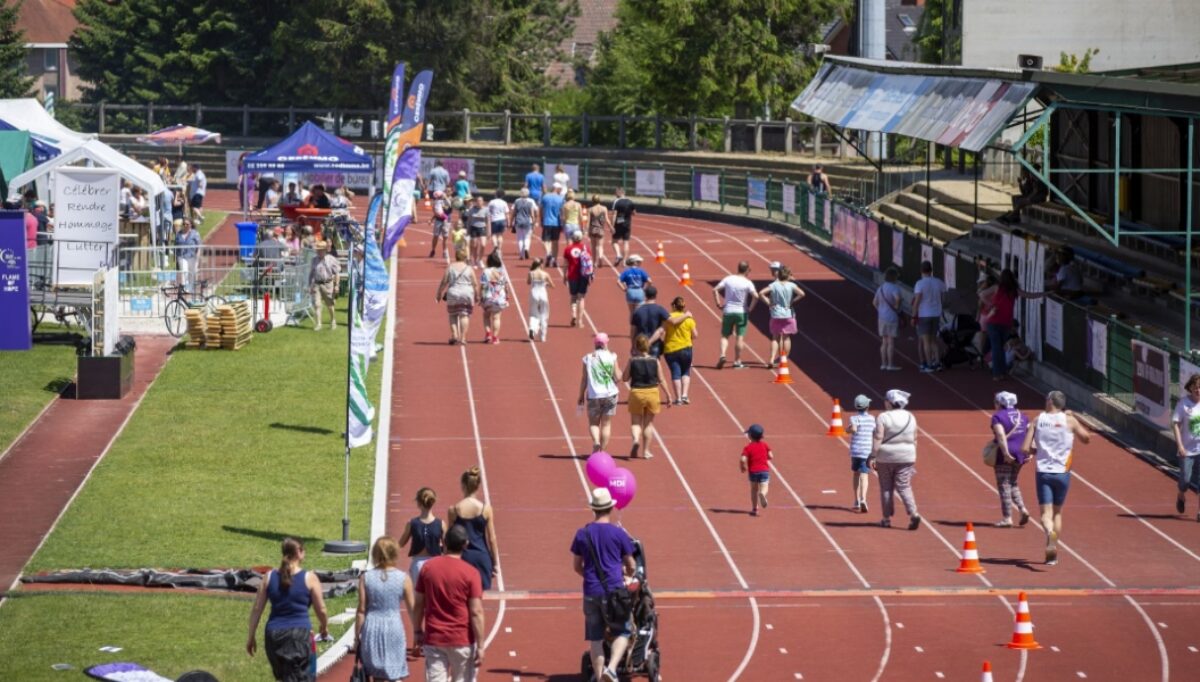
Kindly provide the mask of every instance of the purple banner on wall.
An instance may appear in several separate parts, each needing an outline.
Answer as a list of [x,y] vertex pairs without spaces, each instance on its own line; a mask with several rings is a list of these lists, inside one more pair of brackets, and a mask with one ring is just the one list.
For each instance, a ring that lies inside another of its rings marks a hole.
[[32,344],[27,267],[26,237],[23,211],[0,211],[0,351],[11,350],[31,350]]

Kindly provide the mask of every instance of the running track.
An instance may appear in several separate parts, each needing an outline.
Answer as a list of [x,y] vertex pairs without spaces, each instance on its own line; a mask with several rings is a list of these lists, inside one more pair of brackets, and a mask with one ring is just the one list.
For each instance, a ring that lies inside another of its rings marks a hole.
[[[800,248],[767,233],[708,222],[640,215],[635,224],[635,250],[647,256],[658,239],[667,245],[668,265],[646,264],[664,302],[683,294],[700,325],[690,406],[663,410],[654,460],[623,462],[638,474],[639,494],[620,520],[647,545],[649,582],[659,596],[664,680],[978,680],[981,661],[991,660],[998,680],[1189,680],[1200,660],[1200,523],[1173,515],[1173,484],[1112,442],[1096,439],[1080,453],[1065,519],[1063,559],[1052,570],[1040,565],[1043,536],[1037,527],[1002,530],[989,527],[999,513],[990,471],[979,462],[994,384],[967,370],[931,375],[880,372],[870,295]],[[553,289],[550,341],[529,344],[522,319],[528,291],[510,237],[505,247],[515,290],[498,346],[482,346],[482,316],[475,314],[467,348],[449,346],[444,307],[432,299],[445,264],[423,258],[428,234],[412,228],[399,270],[396,360],[387,528],[395,536],[415,511],[412,499],[420,485],[437,489],[442,510],[456,499],[459,472],[475,464],[485,469],[487,495],[495,508],[503,587],[487,599],[489,646],[482,679],[576,679],[585,642],[569,543],[575,529],[589,520],[581,455],[589,450],[585,418],[574,410],[580,363],[594,329],[608,331],[621,358],[627,357],[628,314],[612,269],[597,273],[583,329],[570,329],[566,288]],[[872,483],[870,516],[852,514],[846,443],[824,436],[832,396],[846,403],[860,391],[876,399],[891,386],[909,390],[921,430],[916,493],[925,522],[918,532],[877,528],[877,493]],[[797,308],[801,331],[793,340],[793,386],[776,386],[760,363],[769,350],[764,307],[756,308],[749,337],[751,369],[715,371],[719,313],[711,305],[711,288],[741,259],[750,260],[755,281],[765,282],[767,261],[783,260],[809,295]],[[735,467],[746,423],[761,422],[776,456],[771,509],[757,519],[747,515],[747,485]],[[1017,590],[1028,590],[1040,650],[1024,654],[1007,650]],[[975,521],[985,576],[955,574],[965,521]],[[628,418],[622,405],[614,422],[614,454],[628,452]],[[1029,412],[1041,402],[1031,387],[1011,384]],[[687,259],[695,287],[678,286],[678,268]],[[1021,489],[1033,504],[1032,472],[1025,473]]]

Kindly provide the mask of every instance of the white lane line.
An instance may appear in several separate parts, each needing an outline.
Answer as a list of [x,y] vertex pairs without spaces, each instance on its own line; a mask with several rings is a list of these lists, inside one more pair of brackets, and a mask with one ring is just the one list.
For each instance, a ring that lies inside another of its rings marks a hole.
[[506,634],[511,634],[512,630],[512,628],[510,627],[505,627],[504,630]]
[[764,626],[766,630],[773,630],[773,625],[771,624],[765,624],[765,626]]
[[1056,653],[1060,652],[1060,651],[1059,647],[1055,646],[1049,646],[1050,650]]
[[1200,649],[1199,649],[1195,646],[1188,646],[1188,650],[1192,653],[1200,653]]
[[943,673],[939,671],[935,671],[935,676],[939,679],[944,679],[945,677],[944,673]]
[[918,653],[924,653],[924,651],[923,647],[919,646],[914,646],[914,650]]
[[803,675],[799,672],[795,672],[793,675],[794,679],[798,680],[802,680],[804,679]]
[[821,490],[822,494],[836,494],[837,491],[833,489],[825,489]]
[[1088,677],[1086,673],[1083,671],[1077,671],[1076,674],[1078,678],[1084,679]]
[[[466,385],[469,410],[473,431],[475,435],[475,446],[478,463],[480,467],[483,497],[486,504],[491,504],[490,492],[483,448],[475,403],[472,380],[465,345],[459,345],[460,353]],[[505,599],[501,598],[498,609],[496,620],[484,642],[484,647],[489,646],[499,631],[507,608]],[[493,548],[496,558],[496,587],[503,596],[504,590],[504,575],[501,565],[501,554],[499,546]],[[497,528],[496,533],[498,545],[499,532]],[[495,518],[490,522],[495,525]]]
[[905,625],[901,622],[896,622],[895,624],[898,629],[904,629]]
[[[536,342],[528,344],[533,352],[563,434],[585,494],[590,493],[588,482],[560,407],[560,403],[555,394]],[[698,501],[661,437],[656,431],[656,439],[674,470],[700,516],[725,558],[735,577],[745,591],[749,588],[732,557]],[[730,677],[730,682],[738,679],[750,662],[758,642],[761,617],[758,602],[755,597],[747,597],[752,610],[752,631],[747,650],[739,665]],[[512,285],[512,277],[508,276],[510,290],[522,321],[522,325],[528,337],[529,326],[516,292]],[[584,317],[595,333],[596,329],[590,318],[585,312]],[[508,272],[505,265],[506,277]]]
[[1163,622],[1158,622],[1157,624],[1160,628],[1164,629],[1168,628],[1167,624]]
[[511,650],[508,652],[510,657],[516,657],[517,653],[515,650]]
[[786,648],[780,647],[779,649],[779,653],[783,655],[787,655],[788,651]]
[[[1193,559],[1200,562],[1200,555],[1185,546],[1143,518],[1131,509],[1089,481],[1076,470],[1072,470],[1073,478],[1079,480],[1109,502]],[[806,294],[812,295],[838,314],[869,335],[874,336],[876,332],[864,325],[857,319],[816,292],[806,290]],[[930,376],[951,392],[963,399],[968,406],[973,404],[972,400],[946,381],[935,374]],[[766,262],[766,258],[738,238],[731,235],[725,235],[739,243]],[[1118,437],[1112,437],[1114,441],[1128,449],[1131,447]],[[901,357],[915,363],[914,359],[903,352],[897,352]],[[831,271],[837,273],[831,263],[820,261]],[[1031,389],[1035,388],[1022,378],[1018,380]],[[710,228],[695,226],[709,232],[719,232]],[[981,414],[990,416],[986,409],[977,409]],[[1115,436],[1106,431],[1104,436]],[[843,278],[848,282],[855,282],[849,278]],[[1060,546],[1067,547],[1060,541]],[[698,251],[704,252],[697,247]]]
[[[817,421],[823,425],[825,423],[825,419],[805,398],[804,399],[792,385],[789,384],[784,386],[804,405]],[[959,549],[957,548],[950,542],[930,523],[924,523],[923,526],[943,543],[954,556],[959,556]],[[657,228],[692,245],[697,251],[699,253],[714,264],[719,268],[723,267],[721,263],[706,253],[688,238],[682,235],[670,232],[661,228]],[[1016,680],[1016,682],[1022,682],[1026,669],[1028,657],[1028,653],[1027,650],[1021,650],[1020,663]],[[815,517],[799,499],[793,491],[793,495],[801,506],[822,530],[830,541],[832,543],[837,547],[832,538],[825,529],[823,524],[820,524]],[[835,357],[830,354],[822,347],[818,346],[819,349],[831,358],[851,375],[859,379],[860,383],[865,383]],[[1010,615],[1015,615],[1015,611],[1012,605],[1002,596],[997,597],[1001,602]],[[771,466],[773,470],[781,480],[785,487],[791,491],[791,487],[784,479],[772,462]],[[977,578],[987,586],[990,587],[995,587],[983,574],[975,574]],[[762,363],[763,359],[757,352],[752,345],[748,345],[748,351]],[[708,305],[701,305],[701,307],[708,311],[712,315],[716,316],[716,314]],[[708,382],[695,369],[693,373],[698,375],[702,382],[708,385]],[[888,645],[890,650],[890,628],[884,628],[888,636]],[[673,269],[668,266],[664,266],[670,272],[677,277]],[[689,288],[688,288],[690,292],[698,298],[702,298],[701,297]],[[807,335],[801,334],[805,338],[811,343],[813,343],[811,339]],[[755,252],[755,254],[761,259],[766,260],[762,255]],[[842,553],[848,564],[849,560],[839,548],[839,553]],[[645,242],[639,238],[638,239],[645,247]],[[881,599],[879,602],[880,608],[883,608]],[[882,675],[882,666],[878,674]],[[753,249],[746,247],[749,251],[750,249],[753,253]],[[840,438],[843,442],[845,442],[845,438]],[[856,567],[854,572],[858,573]],[[726,408],[727,413],[729,413],[728,408]],[[735,238],[733,238],[737,241],[741,242]],[[949,454],[953,457],[952,453]],[[863,581],[865,585],[865,579]],[[710,390],[712,390],[710,385]]]
[[[864,588],[870,589],[870,585],[858,568],[806,504],[775,464],[771,463],[771,468],[777,479],[784,487],[814,525],[839,555]],[[877,682],[882,676],[890,656],[892,643],[888,612],[881,599],[877,595],[873,598],[881,614],[884,630],[884,649],[880,663],[872,682]],[[693,368],[693,375],[704,385],[733,423],[738,433],[742,432],[741,422],[700,370]],[[797,393],[790,384],[785,387],[804,404],[817,420],[822,420],[820,414]],[[719,318],[709,306],[701,305],[709,314]],[[678,276],[670,266],[664,266],[674,276]],[[756,351],[750,348],[750,352],[761,361]],[[639,238],[644,248],[648,248],[645,242]]]

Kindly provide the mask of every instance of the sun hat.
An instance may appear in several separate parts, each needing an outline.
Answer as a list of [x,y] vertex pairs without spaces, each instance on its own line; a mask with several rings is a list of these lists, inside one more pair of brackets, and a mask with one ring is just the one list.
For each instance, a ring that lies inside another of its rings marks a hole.
[[608,335],[603,332],[598,332],[594,337],[594,344],[596,347],[607,346],[610,340]]
[[636,254],[634,254],[627,257],[627,262],[634,263],[639,263],[644,261],[643,257]]
[[886,400],[893,405],[899,408],[905,408],[911,395],[911,394],[902,390],[896,389],[891,389],[886,392],[885,397]]
[[854,406],[856,409],[863,410],[868,409],[871,401],[867,396],[860,394],[854,399]]
[[771,261],[769,264],[769,270],[779,270],[782,266],[781,261]]
[[467,172],[465,170],[461,170],[457,173],[459,177],[465,177],[467,176]]
[[995,402],[1005,408],[1010,409],[1016,407],[1019,398],[1013,393],[1006,391],[1001,391],[995,395]]
[[764,434],[764,428],[756,423],[751,425],[746,429],[745,434],[755,439],[760,439]]
[[590,508],[594,511],[606,511],[612,509],[615,503],[609,490],[605,488],[596,488],[592,491],[589,503]]

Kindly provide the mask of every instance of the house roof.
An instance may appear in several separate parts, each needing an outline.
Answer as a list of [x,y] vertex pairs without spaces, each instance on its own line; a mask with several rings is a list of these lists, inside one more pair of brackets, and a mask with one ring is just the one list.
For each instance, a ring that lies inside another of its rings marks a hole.
[[25,0],[21,6],[18,26],[24,33],[24,41],[29,44],[66,44],[77,27],[78,23],[73,13],[77,0]]
[[573,82],[574,74],[572,59],[581,58],[590,61],[595,50],[600,33],[611,31],[617,24],[616,13],[618,0],[579,0],[580,15],[575,19],[573,34],[562,42],[559,47],[566,56],[564,60],[552,63],[547,70],[548,75],[558,83]]

